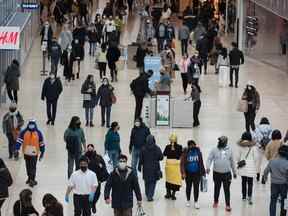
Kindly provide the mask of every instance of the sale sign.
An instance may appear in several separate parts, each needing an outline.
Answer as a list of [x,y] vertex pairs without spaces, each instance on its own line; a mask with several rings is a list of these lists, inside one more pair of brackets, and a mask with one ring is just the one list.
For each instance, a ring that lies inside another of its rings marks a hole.
[[19,49],[20,37],[20,27],[13,27],[7,26],[3,26],[1,27],[0,28],[0,49],[15,50]]

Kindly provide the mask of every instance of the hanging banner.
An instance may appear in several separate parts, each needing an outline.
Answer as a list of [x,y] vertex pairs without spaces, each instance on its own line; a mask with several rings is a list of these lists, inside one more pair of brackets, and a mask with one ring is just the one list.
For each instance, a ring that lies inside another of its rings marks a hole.
[[20,37],[20,27],[13,27],[7,26],[4,26],[0,27],[0,49],[13,50],[17,50],[19,49]]
[[169,126],[170,118],[170,98],[169,94],[165,94],[161,95],[157,95],[156,102],[156,126]]
[[153,74],[151,78],[150,76],[149,83],[149,88],[153,90],[155,90],[155,83],[160,80],[160,70],[162,66],[161,63],[161,58],[158,56],[146,56],[144,59],[144,69],[147,74],[148,69],[153,71]]

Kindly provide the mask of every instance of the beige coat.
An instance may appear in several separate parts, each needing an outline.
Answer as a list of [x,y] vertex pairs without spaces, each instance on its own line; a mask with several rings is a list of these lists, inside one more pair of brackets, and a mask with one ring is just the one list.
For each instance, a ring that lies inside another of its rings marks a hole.
[[281,145],[283,145],[283,142],[280,140],[272,140],[266,147],[265,152],[265,156],[268,161],[269,161],[276,158],[278,155],[278,151]]

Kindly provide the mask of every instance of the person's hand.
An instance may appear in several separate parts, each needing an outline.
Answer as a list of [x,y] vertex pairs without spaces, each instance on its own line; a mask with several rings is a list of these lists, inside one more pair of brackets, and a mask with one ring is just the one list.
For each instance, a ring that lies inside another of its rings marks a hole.
[[186,177],[186,175],[184,174],[182,174],[182,179],[185,179]]
[[89,202],[92,203],[93,202],[95,193],[93,192],[92,191],[89,195]]
[[208,167],[206,170],[207,175],[209,175],[210,171],[210,169]]
[[142,201],[137,201],[137,206],[140,206],[138,207],[142,206]]
[[106,204],[108,204],[109,205],[111,201],[109,198],[107,199],[105,199]]
[[69,196],[67,195],[65,195],[65,202],[68,203],[69,203]]
[[235,174],[233,174],[233,178],[236,179],[237,177],[237,175]]
[[40,163],[43,159],[43,155],[40,155],[39,160]]

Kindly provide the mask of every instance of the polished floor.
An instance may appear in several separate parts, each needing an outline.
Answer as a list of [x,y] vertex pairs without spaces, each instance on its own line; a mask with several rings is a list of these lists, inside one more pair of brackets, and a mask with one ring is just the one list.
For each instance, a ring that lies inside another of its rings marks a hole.
[[[240,85],[239,89],[225,88],[218,88],[217,77],[214,73],[213,68],[209,68],[209,74],[201,77],[202,95],[202,107],[200,116],[201,126],[195,129],[185,129],[163,128],[151,129],[157,140],[158,145],[163,149],[168,142],[169,133],[177,132],[179,143],[185,146],[188,139],[194,139],[202,149],[205,161],[210,150],[215,146],[220,135],[228,135],[230,144],[236,154],[237,150],[236,143],[244,129],[244,116],[236,111],[237,102],[248,80],[254,80],[261,97],[261,107],[257,117],[257,122],[261,116],[267,116],[271,121],[273,127],[283,131],[287,129],[288,115],[288,74],[279,70],[253,60],[248,59],[240,72]],[[64,86],[64,91],[60,98],[59,103],[56,123],[54,127],[45,125],[46,119],[46,105],[40,98],[42,84],[45,78],[40,76],[42,61],[39,43],[39,38],[37,38],[32,49],[31,53],[22,70],[19,109],[23,113],[26,120],[33,118],[37,119],[38,125],[45,135],[46,151],[44,160],[39,162],[37,175],[38,185],[33,190],[33,203],[40,213],[43,209],[41,200],[44,194],[48,192],[54,194],[64,206],[66,216],[73,216],[73,205],[64,203],[64,197],[67,184],[67,155],[63,138],[64,131],[67,127],[72,116],[79,115],[84,123],[84,111],[82,107],[82,98],[80,92],[80,87],[87,74],[95,74],[98,86],[100,85],[99,74],[93,67],[94,59],[87,54],[84,62],[81,66],[81,79]],[[212,209],[213,195],[213,186],[212,177],[210,174],[209,179],[209,193],[201,193],[199,199],[201,210],[186,207],[185,188],[184,182],[181,190],[177,195],[177,202],[164,200],[165,188],[165,183],[163,179],[158,183],[154,203],[148,203],[144,197],[144,208],[148,216],[186,216],[190,215],[205,216],[221,216],[225,215],[242,216],[268,215],[269,199],[269,183],[265,186],[255,183],[253,199],[255,203],[251,206],[241,200],[241,182],[239,177],[231,183],[231,199],[232,213],[226,213],[224,209],[224,198],[222,192],[220,205],[217,210]],[[134,99],[129,88],[129,82],[137,76],[138,71],[127,69],[119,72],[119,82],[113,84],[118,101],[112,108],[112,120],[120,123],[121,146],[123,152],[128,154],[130,131],[133,125]],[[7,139],[2,135],[0,145],[0,155],[7,163],[13,175],[14,183],[10,190],[10,197],[4,204],[4,216],[12,216],[12,207],[20,191],[26,187],[25,182],[26,178],[24,162],[22,158],[16,162],[7,159]],[[104,149],[104,137],[107,129],[100,127],[100,111],[96,107],[95,128],[85,128],[87,143],[93,143],[96,147],[97,151],[102,154]],[[126,29],[125,40],[130,42],[136,39],[137,34],[135,34],[139,20],[135,18],[128,18],[129,29]],[[108,216],[113,215],[111,207],[105,204],[102,195],[97,207],[99,216]],[[172,97],[183,97],[180,74],[177,74],[176,79],[173,83],[172,92]],[[2,117],[7,110],[8,105],[3,105],[0,110]],[[60,67],[59,73],[63,82],[62,72],[64,68]],[[142,194],[144,190],[142,179],[140,179]]]

